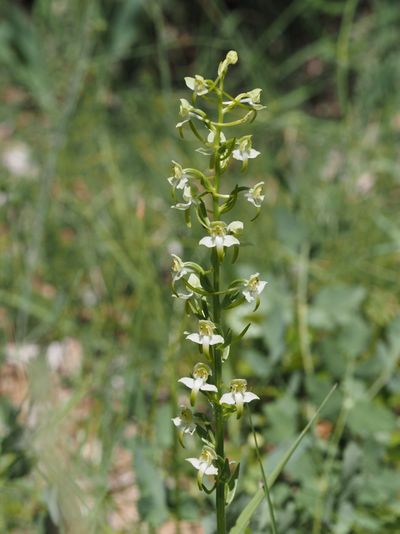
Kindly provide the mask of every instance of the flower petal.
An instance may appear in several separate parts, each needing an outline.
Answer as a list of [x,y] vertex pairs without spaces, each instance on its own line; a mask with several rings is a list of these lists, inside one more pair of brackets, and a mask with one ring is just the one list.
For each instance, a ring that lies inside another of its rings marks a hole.
[[250,402],[254,400],[260,400],[260,398],[255,394],[251,392],[245,392],[244,395],[244,402],[246,403]]
[[209,236],[205,236],[207,237],[203,237],[199,242],[200,245],[203,245],[209,248],[211,248],[215,247],[215,243],[213,239]]
[[258,285],[257,290],[259,294],[263,291],[268,282],[264,281],[259,281]]
[[178,427],[181,426],[182,420],[180,417],[174,417],[176,418],[172,418],[172,423],[173,421],[174,425]]
[[240,241],[236,238],[234,236],[228,235],[224,237],[224,245],[225,247],[229,247],[235,245],[240,245]]
[[189,388],[192,389],[194,386],[194,380],[191,378],[187,377],[183,377],[179,379],[178,382],[183,384]]
[[205,474],[208,475],[216,475],[218,474],[218,470],[215,466],[211,465],[205,469]]
[[186,462],[187,461],[193,465],[196,469],[200,469],[200,467],[203,462],[202,462],[197,458],[186,458]]
[[187,339],[194,342],[198,344],[203,344],[203,340],[201,336],[197,333],[192,333],[188,335],[187,334],[186,339]]
[[186,84],[189,89],[194,90],[195,86],[195,78],[191,77],[185,77],[184,79]]
[[233,405],[235,404],[235,399],[232,393],[226,393],[224,394],[223,394],[220,400],[220,404],[224,404]]
[[202,385],[200,389],[203,391],[209,391],[218,392],[218,390],[216,386],[211,384],[206,383]]
[[251,291],[247,289],[244,289],[242,292],[247,302],[252,303],[250,302],[254,302],[255,298],[255,297]]
[[252,148],[251,148],[249,152],[248,153],[248,158],[253,159],[257,157],[259,154],[260,156],[260,152]]
[[224,339],[221,335],[215,334],[217,335],[212,335],[210,338],[209,344],[212,345],[223,343],[224,343]]
[[242,152],[238,149],[234,149],[232,153],[233,158],[237,160],[243,161],[243,156]]
[[240,234],[242,231],[243,233],[244,225],[242,221],[232,221],[232,222],[228,224],[227,228],[228,232],[232,233],[233,234]]

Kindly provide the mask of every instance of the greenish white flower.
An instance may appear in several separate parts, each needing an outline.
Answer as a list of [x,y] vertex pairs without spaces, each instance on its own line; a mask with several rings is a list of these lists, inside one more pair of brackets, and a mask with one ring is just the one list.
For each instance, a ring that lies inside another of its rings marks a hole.
[[171,207],[175,209],[182,210],[186,210],[190,208],[190,207],[194,202],[194,198],[192,194],[192,191],[190,186],[185,186],[183,190],[183,195],[182,193],[183,201],[184,202],[179,202]]
[[247,391],[247,381],[244,379],[235,379],[231,381],[230,392],[223,394],[220,400],[220,404],[235,405],[237,412],[237,418],[241,417],[243,410],[243,405],[250,402],[254,400],[259,400],[259,397],[253,393]]
[[228,232],[236,236],[240,235],[243,231],[244,226],[242,221],[232,221],[232,222],[228,224],[227,229]]
[[197,96],[200,96],[208,93],[208,89],[206,81],[203,77],[204,76],[198,75],[196,74],[194,78],[192,77],[185,77],[185,82],[188,88],[192,90]]
[[176,124],[176,127],[179,128],[189,121],[192,117],[197,119],[202,120],[202,114],[201,110],[194,108],[187,100],[182,98],[180,101],[180,109],[179,114],[184,120]]
[[[195,274],[193,273],[191,274],[190,274],[187,280],[188,284],[194,288],[198,289],[202,288],[199,277]],[[185,293],[177,291],[176,294],[172,294],[174,295],[172,296],[183,300],[187,300],[191,298],[195,295],[198,295],[193,290],[187,289],[189,290]]]
[[253,159],[257,157],[260,153],[260,152],[252,148],[252,136],[248,135],[241,138],[237,141],[237,147],[232,153],[233,158],[247,163],[248,159]]
[[186,339],[187,339],[202,346],[202,352],[209,358],[209,347],[218,344],[224,343],[224,338],[220,335],[215,333],[216,327],[212,321],[208,320],[199,320],[198,332],[194,333],[186,333]]
[[[231,234],[235,232],[235,228],[230,225],[226,225],[226,223],[222,221],[213,221],[211,224],[209,229],[210,235],[202,238],[199,242],[199,244],[208,247],[206,248],[211,248],[215,247],[217,251],[218,257],[222,260],[224,256],[224,247],[230,247],[234,245],[240,245],[239,240]],[[242,226],[243,229],[243,223]]]
[[223,104],[229,107],[233,107],[237,103],[246,104],[256,110],[260,110],[266,107],[260,104],[260,98],[262,90],[263,89],[257,88],[247,92],[239,94],[234,100],[224,101]]
[[250,303],[255,301],[259,296],[264,289],[268,282],[259,280],[259,273],[254,273],[256,274],[251,275],[245,284],[244,288],[242,292],[246,300]]
[[[207,137],[207,142],[211,144],[213,144],[215,139],[216,131],[210,130],[210,131]],[[221,131],[219,135],[219,140],[221,143],[225,143],[226,142],[226,138],[223,132]]]
[[192,434],[196,431],[196,426],[191,409],[185,406],[180,406],[180,415],[172,419],[173,424],[177,427],[179,440],[182,446],[184,446],[183,441],[184,434],[194,435]]
[[[209,156],[213,154],[215,149],[214,147],[214,143],[216,132],[212,130],[210,130],[209,135],[208,133],[207,140],[208,146],[204,147],[200,147],[196,149],[196,151],[204,155]],[[221,133],[220,131],[219,143],[224,143],[226,142],[226,138],[222,131]],[[221,165],[225,164],[224,163],[224,159],[221,155]]]
[[168,181],[171,185],[173,187],[177,189],[184,189],[188,184],[189,174],[187,174],[179,163],[172,161],[173,165],[173,176],[169,177]]
[[175,254],[171,254],[172,258],[172,270],[174,274],[173,277],[173,283],[175,282],[187,274],[192,273],[193,269],[189,267],[188,262],[183,262],[181,258]]
[[234,50],[230,50],[227,54],[225,58],[222,62],[220,62],[218,69],[218,76],[220,76],[225,75],[227,70],[229,66],[237,63],[238,59],[238,55],[236,51]]
[[197,480],[199,486],[201,489],[204,475],[218,475],[218,469],[212,463],[218,458],[215,450],[208,446],[204,446],[200,455],[199,458],[187,458],[186,460],[194,466],[198,471]]
[[177,381],[183,384],[191,390],[190,401],[192,406],[195,404],[196,398],[199,391],[216,392],[218,391],[215,385],[209,384],[207,383],[208,377],[212,375],[211,368],[207,365],[203,363],[197,363],[194,367],[192,375],[193,375],[193,378],[187,377],[182,377]]
[[264,182],[259,182],[253,187],[248,190],[244,195],[250,203],[254,205],[256,208],[260,208],[263,201],[264,201],[264,197],[263,190]]

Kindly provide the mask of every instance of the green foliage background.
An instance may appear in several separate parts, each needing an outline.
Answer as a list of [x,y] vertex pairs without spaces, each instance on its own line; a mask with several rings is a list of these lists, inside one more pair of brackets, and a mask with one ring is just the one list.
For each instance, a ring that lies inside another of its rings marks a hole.
[[[0,6],[0,136],[1,142],[0,297],[2,357],[5,366],[8,343],[37,345],[40,354],[28,364],[30,410],[37,406],[35,418],[22,418],[22,403],[13,404],[5,394],[0,401],[0,531],[5,533],[158,532],[171,517],[203,523],[206,532],[213,532],[212,501],[197,494],[190,466],[183,459],[191,453],[177,449],[170,420],[179,401],[176,379],[187,374],[194,356],[179,336],[187,324],[182,310],[169,294],[170,253],[182,246],[185,259],[199,254],[197,243],[171,209],[167,182],[172,158],[184,164],[202,161],[190,141],[180,141],[175,130],[179,98],[184,96],[183,76],[198,73],[212,78],[219,60],[233,47],[241,60],[231,71],[231,93],[261,86],[267,108],[254,125],[254,145],[261,153],[249,175],[231,174],[231,183],[266,181],[266,203],[235,269],[246,276],[258,267],[269,283],[246,339],[231,357],[226,372],[245,377],[261,399],[254,416],[266,469],[269,473],[334,383],[340,384],[315,430],[308,435],[272,491],[280,533],[394,534],[400,531],[399,479],[400,343],[400,183],[399,179],[400,101],[400,6],[392,0],[297,0],[285,2],[201,0],[194,2],[147,0],[40,0],[25,3],[5,0]],[[115,505],[109,477],[118,447],[132,452],[138,517],[126,527],[115,528],[107,521]],[[232,423],[230,450],[233,459],[244,458],[237,497],[229,510],[231,525],[262,480],[248,428]],[[84,354],[81,372],[57,380],[68,393],[68,402],[53,403],[53,377],[44,358],[49,343],[68,338],[79,340]],[[12,173],[3,156],[17,142],[28,148],[33,172]],[[72,442],[66,426],[75,407],[84,401],[89,403],[88,415],[79,422],[79,440]],[[262,503],[249,531],[258,534],[269,530],[268,508]],[[251,311],[231,312],[228,325],[239,333]],[[94,437],[100,445],[100,459],[95,463],[84,456],[85,445]],[[243,205],[242,219],[248,224],[252,213]],[[60,439],[70,453],[60,453]]]

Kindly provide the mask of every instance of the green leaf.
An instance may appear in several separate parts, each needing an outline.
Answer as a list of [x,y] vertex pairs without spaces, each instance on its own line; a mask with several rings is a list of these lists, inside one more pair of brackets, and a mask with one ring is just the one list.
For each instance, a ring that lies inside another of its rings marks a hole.
[[245,336],[246,332],[247,332],[251,325],[251,323],[248,323],[242,331],[240,332],[238,336],[237,335],[233,341],[233,342],[237,342],[238,341]]
[[266,431],[268,435],[268,440],[273,444],[278,444],[292,439],[296,434],[296,427],[298,411],[298,404],[291,394],[287,394],[273,402],[270,403],[264,407],[264,411],[267,417],[268,427]]
[[333,330],[338,326],[344,326],[354,318],[354,314],[359,310],[360,306],[366,295],[366,291],[363,287],[357,286],[351,286],[344,284],[338,284],[322,288],[316,296],[312,305],[309,311],[309,321],[312,327],[328,330]]
[[348,415],[348,425],[352,432],[360,436],[366,437],[372,435],[377,438],[382,439],[389,440],[390,434],[394,431],[396,423],[396,418],[392,411],[382,405],[366,400],[358,400]]
[[[336,384],[331,390],[308,423],[292,445],[288,450],[273,472],[267,479],[269,488],[270,490],[306,434],[331,396],[334,392],[336,388]],[[253,497],[241,513],[234,527],[230,530],[230,534],[242,534],[245,530],[253,515],[264,498],[264,489],[260,488]]]
[[283,207],[279,207],[274,214],[275,221],[277,225],[277,229],[278,239],[291,249],[296,250],[307,237],[308,232],[306,227],[296,214]]

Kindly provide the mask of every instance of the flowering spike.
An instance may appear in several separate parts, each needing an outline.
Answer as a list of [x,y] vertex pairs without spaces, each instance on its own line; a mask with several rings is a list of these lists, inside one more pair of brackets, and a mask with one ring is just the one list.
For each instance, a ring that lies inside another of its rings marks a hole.
[[[248,280],[238,279],[223,288],[221,271],[226,261],[226,249],[233,248],[233,263],[238,256],[244,226],[241,220],[223,221],[225,214],[234,208],[241,194],[259,211],[264,198],[262,181],[251,187],[236,185],[230,193],[222,190],[222,175],[228,170],[232,160],[240,161],[244,171],[252,159],[256,158],[261,153],[253,148],[251,134],[238,137],[236,133],[230,134],[231,129],[251,123],[262,108],[260,87],[232,97],[225,91],[224,84],[229,67],[238,61],[238,53],[231,49],[218,67],[218,77],[214,80],[209,80],[198,74],[184,78],[186,85],[192,92],[192,103],[183,97],[180,101],[180,122],[176,125],[181,135],[187,126],[200,144],[196,151],[208,157],[209,168],[200,170],[173,161],[172,174],[168,179],[171,186],[175,204],[171,207],[184,212],[186,223],[190,226],[192,217],[206,233],[199,241],[203,254],[208,249],[209,264],[204,268],[193,262],[184,261],[178,256],[172,256],[172,285],[174,296],[185,302],[185,311],[198,319],[197,331],[185,332],[186,339],[197,345],[204,360],[208,361],[210,365],[201,361],[194,366],[191,376],[179,378],[179,382],[190,390],[190,404],[194,407],[199,392],[205,394],[212,408],[212,418],[206,414],[196,417],[196,421],[202,420],[196,430],[205,443],[198,458],[186,458],[198,471],[197,480],[199,488],[210,494],[216,487],[217,532],[226,532],[225,511],[227,488],[230,483],[229,461],[224,452],[225,427],[225,417],[236,411],[237,417],[241,417],[244,405],[258,398],[255,394],[248,392],[246,380],[237,378],[231,382],[230,392],[221,395],[223,386],[222,364],[228,357],[235,358],[236,354],[230,354],[232,343],[245,335],[250,324],[237,336],[224,327],[223,312],[247,302],[254,303],[256,309],[260,302],[260,295],[266,284],[256,272]],[[171,420],[178,430],[178,438],[183,446],[184,436],[193,434],[196,428],[190,408],[181,407],[181,414]],[[206,99],[208,108],[216,103],[216,112],[209,114],[197,105]],[[205,475],[217,477],[212,488],[207,488],[203,482]],[[242,113],[241,117],[226,121],[226,116],[233,110]]]

